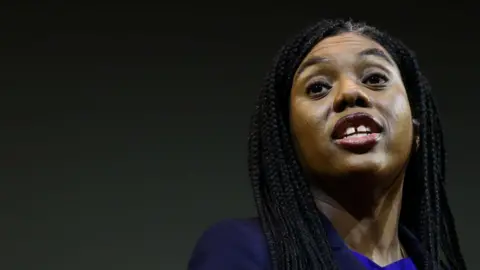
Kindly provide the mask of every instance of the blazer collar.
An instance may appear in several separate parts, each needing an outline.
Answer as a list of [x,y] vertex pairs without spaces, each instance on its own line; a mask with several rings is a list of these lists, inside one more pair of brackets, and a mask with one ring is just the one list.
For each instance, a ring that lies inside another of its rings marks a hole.
[[[361,264],[345,244],[343,240],[331,223],[326,217],[322,215],[323,222],[328,240],[333,252],[333,255],[335,260],[339,266],[339,269],[348,270],[366,270],[365,266]],[[399,228],[399,238],[407,253],[414,263],[418,270],[421,270],[423,265],[423,260],[425,253],[419,240],[404,226],[400,225]]]

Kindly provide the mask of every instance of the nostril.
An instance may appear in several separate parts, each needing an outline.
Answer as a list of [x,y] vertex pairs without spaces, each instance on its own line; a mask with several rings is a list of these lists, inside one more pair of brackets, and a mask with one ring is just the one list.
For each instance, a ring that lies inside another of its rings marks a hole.
[[365,99],[361,98],[358,98],[355,103],[356,103],[356,106],[361,107],[368,107],[368,103]]
[[336,112],[340,112],[344,110],[348,107],[349,107],[349,105],[347,101],[345,100],[344,100],[334,103],[334,111]]

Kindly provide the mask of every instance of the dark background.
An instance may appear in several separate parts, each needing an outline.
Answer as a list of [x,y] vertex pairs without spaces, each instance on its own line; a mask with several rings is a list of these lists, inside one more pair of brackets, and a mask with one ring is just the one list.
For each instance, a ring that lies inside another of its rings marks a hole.
[[340,16],[361,19],[387,30],[403,40],[418,53],[421,65],[432,82],[443,117],[449,154],[448,189],[466,259],[470,269],[480,269],[476,246],[479,240],[477,158],[480,147],[476,142],[478,103],[479,32],[475,7],[431,2],[436,6],[394,2],[357,2],[353,4],[344,1],[290,2],[202,2],[190,3],[178,1],[164,4],[56,5],[7,6],[0,9],[1,122],[0,269],[70,270],[91,269],[142,270],[153,269],[178,270],[185,269],[192,247],[202,231],[214,222],[224,218],[255,215],[246,168],[246,147],[249,119],[258,90],[277,50],[287,38],[308,24],[322,18]]

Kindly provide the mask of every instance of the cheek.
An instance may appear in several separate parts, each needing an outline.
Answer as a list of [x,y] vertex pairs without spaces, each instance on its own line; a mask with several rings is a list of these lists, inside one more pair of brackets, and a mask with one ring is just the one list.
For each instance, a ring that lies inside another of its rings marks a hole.
[[393,120],[400,121],[412,121],[411,110],[406,94],[402,93],[401,95],[397,95],[392,98],[390,104],[386,105],[388,106],[392,116]]
[[305,146],[307,145],[311,145],[312,141],[312,130],[314,119],[311,112],[312,109],[309,105],[307,101],[297,100],[292,101],[291,108],[290,119],[290,123],[294,139],[298,148],[303,155],[309,155],[305,151],[307,150]]
[[409,149],[412,142],[413,136],[413,129],[411,109],[406,94],[403,93],[395,95],[382,105],[385,111],[386,120],[387,120],[391,134],[391,138],[393,143],[390,147],[400,150],[400,148],[404,148]]
[[304,129],[308,124],[309,123],[308,114],[307,102],[301,99],[296,98],[292,98],[292,100],[290,106],[290,119],[292,128],[296,131]]
[[291,105],[290,122],[293,137],[296,145],[297,151],[299,151],[300,157],[303,161],[308,160],[309,164],[313,160],[320,158],[325,151],[325,145],[329,140],[325,131],[325,126],[323,106],[321,101],[314,101],[301,98],[292,99]]
[[291,124],[297,129],[302,130],[302,133],[310,132],[311,133],[315,133],[315,136],[318,136],[325,128],[324,106],[322,105],[322,101],[314,100],[310,100],[302,97],[298,98],[292,99],[291,106]]

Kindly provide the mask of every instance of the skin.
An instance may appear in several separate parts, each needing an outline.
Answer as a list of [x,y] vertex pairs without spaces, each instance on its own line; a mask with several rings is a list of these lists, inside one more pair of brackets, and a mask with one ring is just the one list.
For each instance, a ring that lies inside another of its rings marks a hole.
[[[305,58],[295,74],[291,91],[290,110],[291,129],[300,162],[306,172],[318,207],[329,219],[350,248],[365,255],[381,266],[397,261],[405,256],[397,233],[402,194],[403,180],[415,137],[410,106],[400,72],[389,54],[382,46],[370,39],[354,33],[346,33],[327,38],[318,43]],[[335,144],[331,136],[335,125],[340,118],[358,112],[367,113],[374,117],[384,128],[378,143],[374,148],[365,153],[359,154],[348,151]],[[320,62],[313,59],[323,58]]]

